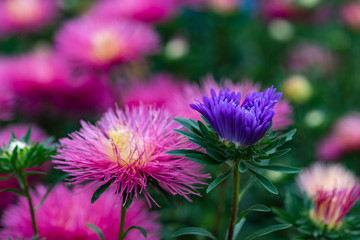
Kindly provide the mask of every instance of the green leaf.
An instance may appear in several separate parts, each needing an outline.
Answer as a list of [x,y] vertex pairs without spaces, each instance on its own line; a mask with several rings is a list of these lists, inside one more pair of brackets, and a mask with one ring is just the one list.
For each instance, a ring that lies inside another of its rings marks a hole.
[[212,148],[207,148],[206,151],[209,156],[216,160],[220,162],[225,162],[227,159],[227,157],[225,156],[219,151]]
[[65,179],[68,175],[68,173],[65,173],[60,176],[56,178],[47,190],[46,192],[39,203],[36,207],[35,210],[36,208],[36,210],[40,208],[40,207],[44,202],[47,197],[51,191],[56,185],[56,184]]
[[248,169],[246,164],[244,162],[240,162],[238,166],[238,169],[240,173],[245,173],[247,170]]
[[21,141],[23,141],[27,143],[29,142],[32,130],[32,127],[30,126],[27,131],[26,135],[21,138]]
[[256,204],[247,209],[242,212],[241,213],[238,218],[236,222],[237,223],[239,223],[248,213],[253,212],[270,212],[271,210],[270,208],[264,205],[260,204]]
[[261,236],[263,236],[273,232],[281,230],[286,229],[292,226],[291,224],[280,224],[276,225],[273,225],[262,229],[257,231],[250,235],[246,238],[244,239],[247,240],[251,240]]
[[94,225],[90,223],[85,224],[96,233],[100,240],[105,240],[105,238],[103,234],[101,229],[95,225]]
[[233,240],[237,239],[238,235],[239,235],[244,224],[246,220],[246,218],[242,218],[240,222],[239,220],[238,224],[237,222],[234,228],[234,231]]
[[11,188],[4,188],[6,189],[1,189],[0,192],[11,192],[18,195],[25,197],[26,195],[19,190]]
[[285,148],[287,149],[283,149],[270,154],[266,156],[264,156],[265,159],[269,159],[278,157],[282,156],[287,153],[292,149],[290,148]]
[[143,228],[139,226],[130,226],[130,227],[126,229],[126,230],[122,236],[122,239],[124,239],[129,232],[134,229],[135,229],[139,230],[146,240],[147,238],[147,231]]
[[197,124],[195,124],[190,120],[192,119],[186,119],[182,117],[177,117],[179,118],[174,118],[172,119],[181,125],[186,129],[192,132],[199,133],[200,133],[198,129],[197,128]]
[[289,131],[284,134],[283,134],[279,137],[284,138],[285,138],[286,143],[287,142],[291,140],[292,140],[293,137],[297,130],[298,129],[293,129]]
[[222,175],[218,177],[213,181],[211,182],[206,191],[206,193],[208,193],[213,189],[225,179],[228,177],[232,170],[232,168],[230,168],[227,172]]
[[217,165],[223,163],[218,161],[217,161],[206,154],[202,153],[198,152],[200,153],[194,154],[188,154],[184,156],[191,161],[192,161],[205,165]]
[[295,174],[301,172],[301,169],[299,168],[292,167],[281,165],[264,165],[258,164],[254,162],[248,162],[252,165],[258,168],[264,169],[267,170],[281,172],[291,174]]
[[182,155],[184,156],[186,155],[196,153],[194,154],[201,153],[201,152],[195,150],[185,149],[177,149],[175,150],[171,150],[166,152],[166,154],[178,156],[178,155]]
[[172,237],[176,237],[184,235],[200,235],[208,237],[216,240],[216,237],[211,233],[206,230],[201,228],[189,227],[188,228],[184,228],[179,230],[173,234],[172,233]]
[[210,135],[210,133],[208,129],[201,121],[197,121],[200,131],[204,137],[205,137]]
[[260,182],[268,191],[274,194],[278,194],[278,190],[276,188],[272,183],[272,182],[265,177],[258,173],[250,169],[249,170]]
[[46,172],[36,171],[31,171],[29,172],[25,172],[26,175],[46,175],[47,173]]
[[202,137],[196,134],[195,133],[180,129],[176,129],[172,130],[184,136],[190,138],[188,139],[193,139],[201,141],[203,140]]
[[103,185],[100,186],[94,193],[91,199],[91,204],[93,204],[107,189],[112,183],[111,179],[110,181],[109,181]]
[[271,132],[266,136],[261,140],[264,141],[270,140],[276,137],[277,133],[277,131],[273,131]]
[[14,176],[10,175],[11,176],[6,176],[0,177],[0,181],[7,180],[14,178]]

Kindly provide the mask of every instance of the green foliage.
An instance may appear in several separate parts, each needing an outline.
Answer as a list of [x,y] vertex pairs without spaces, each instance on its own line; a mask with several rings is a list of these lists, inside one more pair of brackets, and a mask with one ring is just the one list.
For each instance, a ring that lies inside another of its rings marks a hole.
[[109,181],[97,188],[97,189],[94,193],[91,199],[91,203],[93,204],[108,188],[112,183],[112,182],[110,179]]
[[189,227],[188,228],[184,228],[179,230],[173,234],[172,233],[172,237],[176,237],[186,235],[200,235],[208,237],[216,240],[216,237],[211,233],[206,230],[201,228]]
[[90,223],[85,224],[96,233],[100,240],[105,240],[105,238],[100,228],[97,227],[97,226]]

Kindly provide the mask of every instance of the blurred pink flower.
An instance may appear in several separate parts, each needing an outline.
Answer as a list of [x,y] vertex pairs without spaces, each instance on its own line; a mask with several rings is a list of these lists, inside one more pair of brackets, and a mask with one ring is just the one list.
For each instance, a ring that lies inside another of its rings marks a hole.
[[359,31],[360,29],[360,1],[354,1],[352,2],[348,2],[343,5],[341,9],[341,18],[345,25],[352,29],[356,31]]
[[239,4],[240,4],[239,0],[207,0],[208,4],[210,7],[210,8],[219,13],[225,14],[234,12],[235,11],[239,8]]
[[328,137],[318,144],[317,155],[320,160],[327,161],[331,161],[336,160],[341,157],[343,153],[349,152],[360,149],[360,113],[352,113],[347,115],[342,118],[334,125],[333,130]]
[[56,36],[56,46],[59,52],[64,56],[72,63],[77,66],[87,67],[101,69],[106,69],[117,63],[126,63],[154,53],[159,49],[159,38],[157,34],[151,27],[139,22],[122,19],[106,19],[91,17],[87,17],[69,21],[60,29]]
[[24,31],[32,31],[50,23],[58,14],[58,0],[4,0],[0,2],[0,35]]
[[[98,238],[95,232],[86,225],[90,223],[100,228],[104,235],[105,239],[112,240],[118,239],[120,215],[120,207],[115,205],[117,195],[105,193],[93,204],[89,203],[93,193],[90,189],[84,190],[76,189],[73,192],[62,185],[57,185],[50,193],[42,205],[36,212],[39,234],[39,238],[45,238],[48,240],[56,240],[60,239],[67,240],[97,240]],[[33,236],[31,220],[29,213],[28,204],[26,198],[21,198],[17,204],[10,207],[5,211],[2,220],[1,239],[6,240],[10,237],[14,238],[21,237],[21,239],[30,238]],[[134,201],[126,214],[125,223],[125,229],[133,225],[142,227],[147,231],[148,239],[156,240],[160,238],[159,231],[161,228],[161,224],[157,222],[159,215],[154,212],[149,212],[144,201]],[[38,205],[41,199],[46,192],[46,188],[42,186],[38,186],[32,194],[34,205]],[[131,230],[125,239],[128,240],[136,240],[145,239],[138,230]]]
[[287,65],[291,71],[299,72],[303,72],[307,70],[318,70],[324,73],[330,72],[334,70],[335,65],[335,57],[330,51],[319,45],[311,43],[302,43],[297,45],[291,50],[287,59]]
[[118,19],[127,18],[149,23],[167,20],[174,15],[179,6],[178,0],[117,0],[104,0],[98,2],[89,12],[90,16],[103,18]]
[[260,7],[260,15],[266,19],[270,19],[268,20],[279,18],[286,18],[286,19],[294,17],[297,13],[297,11],[298,11],[294,5],[293,1],[289,0],[261,0],[259,1]]

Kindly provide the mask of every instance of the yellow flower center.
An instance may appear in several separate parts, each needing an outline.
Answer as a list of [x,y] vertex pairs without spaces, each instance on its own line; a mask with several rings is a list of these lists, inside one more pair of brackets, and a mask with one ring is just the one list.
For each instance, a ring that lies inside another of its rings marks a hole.
[[95,33],[92,39],[92,53],[95,58],[101,62],[105,63],[113,60],[117,58],[125,49],[124,45],[118,35],[113,32],[114,31],[108,30],[102,30]]
[[35,0],[8,0],[6,3],[6,7],[10,17],[12,17],[12,20],[18,23],[28,23],[34,21],[39,16],[40,12],[40,7],[39,3]]
[[127,166],[133,164],[144,164],[147,160],[147,155],[146,150],[145,141],[137,134],[132,133],[128,128],[118,128],[120,129],[110,130],[108,134],[110,141],[110,158],[114,161],[118,163],[123,166]]

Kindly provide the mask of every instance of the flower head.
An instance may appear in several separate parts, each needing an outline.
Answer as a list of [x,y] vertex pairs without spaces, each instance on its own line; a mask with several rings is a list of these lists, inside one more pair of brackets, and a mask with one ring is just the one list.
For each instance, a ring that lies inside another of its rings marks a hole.
[[116,20],[92,18],[88,17],[67,22],[56,36],[57,50],[76,65],[100,68],[105,68],[117,63],[121,63],[131,61],[147,55],[152,54],[158,49],[159,43],[158,36],[154,30],[148,26],[141,23],[122,19]]
[[220,137],[228,141],[240,144],[245,146],[249,146],[254,144],[262,138],[271,124],[271,121],[275,113],[274,107],[281,97],[281,93],[275,94],[275,88],[270,88],[265,91],[259,93],[253,92],[248,94],[242,103],[240,105],[241,93],[232,92],[228,89],[224,91],[220,90],[218,96],[213,88],[211,91],[211,98],[206,95],[203,96],[203,104],[197,99],[194,99],[198,103],[189,105],[195,110],[199,112],[207,119],[214,130]]
[[342,20],[346,26],[354,30],[355,31],[359,31],[360,29],[360,3],[357,1],[351,1],[344,4],[341,9],[341,16]]
[[103,184],[112,180],[111,186],[114,192],[126,197],[133,194],[136,199],[139,193],[143,193],[149,204],[152,199],[148,192],[148,188],[152,183],[157,185],[174,195],[178,194],[189,200],[188,194],[196,194],[194,190],[201,181],[197,178],[208,176],[199,173],[199,166],[187,160],[183,157],[174,157],[165,153],[170,150],[177,149],[188,149],[193,146],[185,139],[180,137],[172,130],[179,127],[171,118],[170,113],[161,108],[156,110],[151,107],[141,106],[130,108],[126,108],[124,112],[118,109],[108,111],[95,126],[88,123],[82,122],[82,129],[77,132],[70,134],[70,138],[60,139],[61,147],[55,163],[59,164],[58,168],[71,174],[73,183],[85,183],[92,182],[96,184]]
[[[105,239],[113,240],[117,239],[119,229],[120,211],[115,210],[120,207],[113,204],[117,198],[113,194],[104,193],[94,204],[89,203],[92,195],[91,189],[71,191],[62,185],[57,185],[50,193],[42,205],[36,212],[39,234],[39,238],[45,238],[49,240],[64,239],[94,240],[99,238],[95,232],[90,229],[86,224],[90,223],[101,229],[104,235]],[[29,239],[33,236],[31,221],[28,204],[25,198],[21,198],[18,203],[8,208],[4,213],[2,220],[2,224],[3,228],[0,233],[0,239],[7,239],[11,236],[14,240],[18,237]],[[147,211],[144,201],[134,201],[126,214],[125,221],[125,227],[127,228],[133,225],[142,227],[147,231],[148,239],[160,240],[159,232],[161,225],[156,220],[160,217],[156,213]],[[31,194],[35,206],[39,204],[46,191],[46,187],[38,186]],[[131,230],[125,239],[134,240],[144,239],[140,232]]]
[[329,230],[330,230],[341,225],[342,220],[354,205],[360,196],[360,185],[355,175],[340,165],[333,165],[315,164],[315,165],[301,173],[298,177],[297,182],[300,188],[310,197],[311,197],[314,204],[314,208],[310,213],[311,219],[317,224],[321,225],[326,224]]
[[58,10],[58,5],[57,1],[51,0],[6,0],[0,2],[0,34],[4,34],[23,31],[27,31],[35,29],[47,24],[56,17]]

